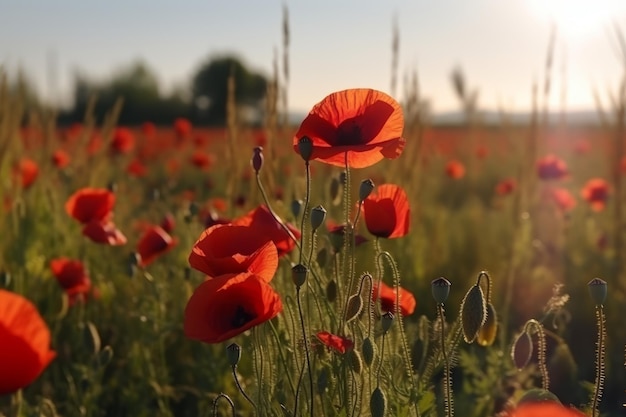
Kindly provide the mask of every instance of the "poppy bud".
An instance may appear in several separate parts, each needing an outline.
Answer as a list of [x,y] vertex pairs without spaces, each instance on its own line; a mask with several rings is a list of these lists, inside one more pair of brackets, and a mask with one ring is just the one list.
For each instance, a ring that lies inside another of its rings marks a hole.
[[598,278],[593,278],[588,284],[588,288],[591,296],[596,305],[601,305],[605,302],[607,295],[607,282],[603,280]]
[[512,347],[511,356],[516,367],[521,370],[527,365],[531,358],[533,350],[532,340],[527,332],[523,331],[522,333],[518,335]]
[[357,317],[361,313],[363,306],[363,301],[359,292],[349,297],[347,304],[345,320],[348,322]]
[[486,319],[483,325],[480,329],[477,336],[477,340],[479,345],[484,346],[488,346],[492,345],[495,339],[497,332],[497,315],[494,307],[491,303],[487,303],[487,314]]
[[188,211],[191,216],[193,216],[197,215],[199,211],[199,207],[197,203],[195,202],[190,202],[188,207]]
[[371,396],[370,403],[370,411],[372,417],[384,417],[386,413],[386,398],[384,393],[380,387],[376,387]]
[[374,182],[370,179],[366,179],[361,182],[359,190],[359,199],[360,201],[364,201],[371,193],[375,187]]
[[327,284],[326,289],[326,296],[329,302],[333,302],[336,300],[337,294],[337,286],[336,281],[332,280]]
[[328,381],[329,377],[327,368],[323,368],[319,373],[318,375],[317,382],[317,390],[318,394],[322,395],[325,391],[328,385]]
[[328,260],[328,252],[327,248],[323,248],[318,251],[316,258],[317,263],[323,268],[325,267]]
[[256,146],[253,151],[253,155],[251,161],[252,166],[256,173],[258,174],[263,164],[264,159],[263,152],[262,154],[263,148],[260,146]]
[[362,360],[360,355],[356,350],[352,350],[348,352],[350,364],[351,367],[353,372],[359,375],[362,369]]
[[464,339],[467,343],[472,343],[475,339],[478,332],[485,322],[487,311],[486,304],[482,289],[479,285],[473,285],[466,294],[461,305],[461,322],[463,331]]
[[372,363],[375,355],[375,346],[371,339],[367,336],[363,341],[362,347],[363,357],[365,361],[365,363],[370,367]]
[[341,200],[341,196],[340,192],[341,186],[340,180],[336,177],[331,178],[330,189],[330,198],[332,202],[333,205],[337,205],[339,204]]
[[241,357],[241,350],[240,346],[236,343],[231,343],[226,349],[227,359],[231,366],[235,366],[238,364]]
[[382,315],[381,319],[381,323],[384,334],[385,333],[389,330],[392,324],[394,319],[394,315],[390,312],[387,312]]
[[297,288],[300,288],[306,281],[308,270],[308,269],[305,265],[301,264],[298,264],[292,267],[292,279]]
[[97,362],[98,366],[103,367],[107,365],[112,360],[113,356],[113,350],[110,346],[106,345],[97,355]]
[[323,223],[325,219],[327,211],[325,210],[323,206],[319,205],[311,209],[310,218],[311,228],[312,226],[313,231],[317,230]]
[[435,300],[439,304],[443,304],[447,299],[449,295],[451,283],[446,279],[442,277],[436,279],[431,282],[431,286],[432,294]]
[[291,211],[294,217],[298,218],[303,205],[303,201],[299,199],[294,199],[291,204]]
[[312,155],[313,151],[313,144],[312,140],[308,137],[304,136],[299,139],[298,144],[298,149],[299,153],[305,162],[309,161]]

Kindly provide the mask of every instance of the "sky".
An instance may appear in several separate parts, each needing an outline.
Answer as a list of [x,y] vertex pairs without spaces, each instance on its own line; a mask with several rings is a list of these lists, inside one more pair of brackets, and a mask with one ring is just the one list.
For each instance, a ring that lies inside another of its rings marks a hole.
[[[71,94],[75,74],[79,72],[95,80],[104,80],[116,70],[139,59],[145,62],[157,75],[164,92],[186,86],[197,68],[212,55],[231,52],[239,55],[248,67],[270,76],[276,56],[283,57],[282,27],[283,7],[287,7],[290,32],[288,100],[291,112],[305,112],[331,92],[348,88],[367,87],[391,93],[400,101],[403,97],[403,80],[407,74],[417,73],[422,97],[428,100],[435,112],[455,111],[461,107],[449,80],[452,69],[461,68],[466,77],[468,86],[479,91],[479,104],[482,109],[503,109],[512,113],[530,109],[533,82],[543,83],[551,28],[556,25],[550,108],[560,109],[563,102],[568,110],[594,109],[593,89],[608,103],[608,91],[616,91],[625,69],[614,28],[619,26],[626,34],[626,1],[622,0],[307,0],[183,0],[179,1],[149,0],[0,0],[0,65],[12,76],[21,68],[27,73],[41,95],[56,102],[67,101]],[[399,38],[398,88],[391,92],[393,20],[397,22]]]

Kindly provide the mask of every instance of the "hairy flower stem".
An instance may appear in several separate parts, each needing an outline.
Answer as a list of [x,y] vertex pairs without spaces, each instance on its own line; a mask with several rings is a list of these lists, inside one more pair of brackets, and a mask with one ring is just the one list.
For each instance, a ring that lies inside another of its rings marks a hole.
[[310,165],[309,160],[305,161],[306,179],[306,191],[305,200],[303,208],[300,231],[301,231],[300,246],[299,262],[298,263],[302,264],[303,253],[304,249],[304,239],[305,235],[304,230],[305,223],[307,216],[307,212],[310,199],[311,184],[310,183]]
[[605,340],[606,336],[605,319],[602,303],[601,305],[596,305],[596,316],[598,328],[598,337],[596,353],[596,371],[592,409],[592,417],[597,417],[599,414],[598,407],[602,393],[605,376]]
[[546,347],[545,334],[543,326],[541,323],[534,319],[530,319],[532,320],[527,321],[524,327],[524,331],[531,335],[530,331],[533,330],[537,333],[538,341],[538,350],[537,348],[538,363],[542,378],[542,388],[547,391],[549,388],[549,377],[547,369],[546,360]]
[[444,359],[445,375],[444,373],[445,412],[446,417],[452,417],[454,413],[454,409],[452,397],[451,372],[450,367],[450,362],[446,351],[445,340],[445,321],[444,304],[438,304],[437,307],[439,317],[441,325],[441,329],[440,346]]
[[[310,408],[310,416],[313,417],[314,415],[314,392],[313,377],[310,359],[309,349],[307,337],[307,333],[305,324],[304,319],[300,297],[300,287],[296,287],[296,297],[298,308],[303,337],[304,346],[310,386],[310,397],[311,401]],[[302,377],[302,373],[305,369],[302,369],[297,388],[296,393],[294,412],[296,416],[298,413],[297,405],[298,401],[299,393]]]
[[229,396],[223,393],[220,393],[215,399],[213,402],[213,417],[218,417],[217,411],[217,405],[220,398],[224,398],[229,404],[231,408],[233,417],[236,417],[236,413],[235,406],[233,402]]
[[270,203],[265,190],[260,179],[259,173],[257,171],[256,178],[257,186],[261,193],[264,201],[270,213],[275,220],[287,234],[301,251],[301,246],[300,242],[294,235],[280,218],[276,214],[273,210]]
[[233,377],[237,387],[247,401],[252,405],[254,409],[256,414],[257,410],[257,406],[256,405],[251,398],[247,395],[245,391],[241,385],[238,379],[236,371],[237,366],[236,365],[232,365],[232,371]]

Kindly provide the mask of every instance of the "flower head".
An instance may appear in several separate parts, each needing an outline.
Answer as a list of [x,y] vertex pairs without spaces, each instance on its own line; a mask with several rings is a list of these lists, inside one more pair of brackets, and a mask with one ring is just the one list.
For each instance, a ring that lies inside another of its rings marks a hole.
[[584,186],[581,192],[581,196],[591,205],[592,210],[597,211],[601,211],[604,209],[609,196],[610,190],[609,184],[604,179],[598,178],[592,178]]
[[117,246],[126,244],[127,240],[125,236],[115,225],[112,221],[106,220],[94,220],[84,225],[82,230],[82,234],[87,237],[95,243],[104,244],[112,246]]
[[[395,314],[397,293],[394,287],[390,287],[383,282],[381,282],[380,289],[380,298],[381,310],[384,312],[391,312]],[[400,288],[400,313],[404,316],[412,315],[416,307],[416,301],[414,295],[409,291],[401,287]],[[372,301],[376,302],[379,295],[379,289],[377,284],[373,286]]]
[[85,224],[94,221],[99,221],[108,219],[115,203],[115,195],[110,191],[106,189],[92,188],[82,188],[73,194],[68,200],[65,205],[66,212],[72,217],[81,223]]
[[29,385],[34,382],[54,358],[57,354],[50,349],[51,336],[48,327],[32,303],[20,295],[0,289],[0,339],[2,343],[2,355],[0,355],[0,396],[13,393]]
[[350,339],[333,334],[326,331],[321,331],[316,334],[316,336],[320,341],[326,346],[338,352],[339,353],[344,354],[354,348],[354,342]]
[[[238,226],[247,226],[258,236],[263,238],[264,242],[272,241],[275,245],[278,251],[278,257],[282,256],[292,251],[295,247],[295,242],[265,205],[261,205],[244,216],[233,220],[232,224]],[[300,232],[288,222],[284,224],[294,238],[300,239]]]
[[263,278],[250,272],[244,272],[239,274],[228,274],[204,281],[194,292],[189,300],[184,312],[184,333],[188,338],[208,343],[218,343],[236,336],[253,327],[263,323],[277,316],[282,310],[282,303],[279,296]]
[[132,151],[134,147],[134,136],[130,129],[123,127],[119,127],[115,129],[112,140],[110,146],[111,151],[116,154],[126,154]]
[[407,196],[404,190],[399,186],[392,184],[384,184],[377,187],[363,202],[363,212],[367,228],[370,233],[378,237],[387,238],[395,238],[404,236],[409,232],[410,218],[410,209]]
[[139,264],[144,267],[150,264],[159,256],[170,250],[178,244],[178,239],[174,238],[160,226],[151,226],[144,232],[137,245],[137,252],[141,257]]
[[540,402],[536,402],[524,403],[519,406],[508,415],[508,417],[583,417],[586,415],[572,408],[568,408],[556,402],[550,401],[542,401]]
[[465,174],[465,166],[460,162],[456,160],[451,160],[446,164],[445,168],[445,172],[448,177],[452,179],[461,179]]
[[554,155],[548,155],[541,158],[537,161],[536,166],[537,172],[540,179],[545,180],[549,180],[553,179],[557,180],[565,178],[569,175],[568,169],[566,164],[563,160],[559,158]]
[[59,284],[65,291],[69,298],[70,304],[73,304],[78,298],[88,296],[92,287],[90,279],[87,274],[83,265],[79,260],[74,260],[62,257],[54,259],[50,262],[50,267],[54,276]]
[[344,166],[346,161],[351,168],[362,168],[370,166],[384,158],[395,159],[402,153],[406,141],[401,137],[404,123],[402,108],[393,98],[382,92],[370,89],[350,89],[332,93],[314,106],[302,123],[293,139],[294,151],[301,153],[298,144],[303,137],[309,138],[312,146],[311,160],[316,160],[338,166]]
[[30,187],[34,183],[37,178],[39,174],[39,167],[37,163],[33,160],[28,158],[23,158],[15,165],[13,170],[14,176],[21,185],[22,188],[26,189]]

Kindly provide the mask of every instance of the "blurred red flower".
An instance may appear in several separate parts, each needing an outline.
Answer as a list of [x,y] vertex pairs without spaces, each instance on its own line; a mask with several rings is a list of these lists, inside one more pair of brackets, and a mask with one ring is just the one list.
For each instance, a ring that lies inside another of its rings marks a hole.
[[405,143],[402,134],[404,124],[402,108],[396,100],[384,93],[370,89],[350,89],[332,93],[314,106],[302,123],[293,139],[293,145],[296,152],[300,153],[298,143],[302,137],[307,136],[312,142],[313,151],[310,159],[338,166],[344,166],[346,161],[351,168],[362,168],[370,166],[385,158],[394,159],[402,153]]
[[561,159],[551,154],[546,156],[539,159],[536,164],[536,167],[539,178],[543,180],[550,180],[554,179],[557,180],[562,179],[568,176],[569,172],[566,163]]
[[354,342],[350,339],[335,335],[326,331],[321,331],[316,334],[317,338],[326,346],[333,349],[339,353],[344,354],[354,348]]
[[156,126],[151,122],[147,121],[142,124],[141,129],[144,136],[148,138],[151,138],[155,135],[156,131]]
[[104,220],[109,218],[115,202],[115,195],[110,191],[106,189],[96,188],[91,188],[87,187],[76,191],[67,201],[65,205],[65,209],[68,214],[75,219],[84,224],[94,221]]
[[126,169],[126,172],[131,175],[137,177],[143,177],[147,175],[148,169],[146,165],[141,162],[138,158],[134,158],[129,164]]
[[117,228],[113,222],[106,220],[94,220],[85,224],[82,230],[82,234],[91,240],[96,243],[104,244],[112,246],[126,245],[127,239],[121,231]]
[[[278,256],[280,257],[292,251],[296,245],[294,241],[272,214],[266,205],[261,205],[244,216],[233,220],[232,225],[247,226],[257,235],[264,238],[264,242],[273,241],[278,251]],[[300,239],[300,233],[295,227],[288,223],[284,223],[295,239]]]
[[176,223],[174,216],[170,213],[166,213],[163,218],[160,224],[161,228],[167,232],[167,233],[171,233],[174,230]]
[[112,140],[110,146],[112,152],[116,154],[125,154],[129,153],[133,150],[134,146],[134,136],[131,130],[127,128],[123,127],[119,127],[115,129]]
[[62,169],[68,166],[70,162],[70,158],[68,153],[61,149],[58,149],[53,153],[52,157],[52,161],[53,165],[57,168]]
[[265,235],[259,233],[252,228],[244,226],[226,225],[215,225],[205,230],[195,244],[189,257],[189,262],[192,267],[206,274],[212,278],[226,274],[248,272],[252,273],[268,282],[272,280],[278,266],[278,253],[276,247],[272,241],[267,239]]
[[182,139],[188,137],[192,130],[192,125],[190,121],[184,118],[177,118],[174,122],[174,130],[177,138]]
[[141,258],[139,264],[140,266],[144,267],[153,262],[156,258],[170,250],[178,244],[178,239],[174,238],[160,226],[151,226],[144,232],[137,245],[137,251]]
[[34,183],[38,176],[39,172],[39,167],[37,163],[31,159],[27,158],[23,158],[15,165],[13,170],[14,176],[20,183],[22,188],[26,189],[30,187]]
[[452,160],[447,163],[445,167],[445,172],[448,177],[454,179],[459,179],[465,176],[465,169],[464,165],[460,162],[456,160]]
[[206,280],[198,286],[187,303],[184,314],[184,333],[188,338],[207,343],[218,343],[236,336],[253,327],[263,323],[277,316],[283,309],[280,297],[262,277],[249,272],[244,272],[237,274],[229,274]]
[[55,357],[56,353],[50,349],[51,336],[48,327],[33,304],[22,296],[5,290],[0,289],[0,338],[2,349],[0,357],[0,396],[11,394],[29,385],[36,380]]
[[588,180],[581,191],[581,195],[591,206],[592,210],[596,211],[600,211],[604,209],[610,193],[610,186],[604,179],[598,178],[593,178]]
[[565,407],[557,402],[549,401],[537,402],[525,403],[519,406],[508,415],[508,417],[583,417],[586,415],[575,409]]
[[215,159],[214,155],[206,153],[202,151],[195,151],[191,156],[190,161],[193,165],[200,169],[205,170],[209,169],[213,163]]
[[550,190],[550,197],[560,211],[565,213],[570,211],[576,206],[577,202],[576,198],[572,195],[568,189],[564,188],[555,188]]
[[500,181],[495,187],[495,191],[497,195],[504,196],[509,195],[515,191],[517,187],[517,183],[516,179],[512,178],[508,178]]
[[50,265],[52,272],[60,286],[64,289],[69,298],[70,304],[74,304],[77,299],[81,297],[87,297],[92,289],[91,281],[86,272],[82,263],[78,260],[74,260],[63,257],[51,260]]
[[[381,282],[380,289],[380,296],[381,310],[384,312],[390,312],[395,314],[396,298],[396,288],[390,287],[383,282]],[[415,310],[416,306],[416,300],[413,294],[409,291],[401,287],[400,288],[400,311],[403,317],[404,316],[412,315]],[[378,298],[378,285],[375,284],[373,288],[372,301],[376,302]]]
[[363,201],[363,213],[368,231],[375,236],[385,238],[396,238],[404,236],[408,233],[410,222],[410,209],[407,196],[404,190],[400,187],[394,184],[384,184],[376,187],[372,193]]

